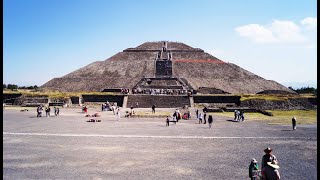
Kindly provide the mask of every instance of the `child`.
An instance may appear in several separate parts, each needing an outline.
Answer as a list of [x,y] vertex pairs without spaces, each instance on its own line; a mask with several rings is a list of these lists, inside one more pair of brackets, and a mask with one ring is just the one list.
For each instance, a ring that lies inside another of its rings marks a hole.
[[167,115],[166,122],[166,126],[169,126],[169,117]]
[[256,180],[258,176],[257,170],[259,170],[259,167],[255,158],[252,158],[251,162],[249,166],[249,176],[251,180]]

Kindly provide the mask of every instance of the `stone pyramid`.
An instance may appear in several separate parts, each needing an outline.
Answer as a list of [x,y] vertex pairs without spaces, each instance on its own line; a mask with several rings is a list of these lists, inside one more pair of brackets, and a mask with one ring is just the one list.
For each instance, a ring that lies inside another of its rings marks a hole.
[[[199,92],[217,94],[225,93],[232,94],[252,94],[268,92],[295,93],[286,87],[272,80],[267,80],[244,69],[232,63],[225,62],[205,52],[201,49],[191,47],[183,43],[177,42],[146,42],[134,48],[128,48],[103,61],[97,61],[61,77],[52,79],[40,87],[52,90],[58,90],[64,92],[100,92],[109,89],[119,89],[123,88],[132,89],[144,78],[149,78],[162,77],[182,79],[192,89]],[[167,69],[170,74],[162,74],[163,68]],[[170,68],[167,67],[169,61]],[[164,61],[164,64],[159,63]]]

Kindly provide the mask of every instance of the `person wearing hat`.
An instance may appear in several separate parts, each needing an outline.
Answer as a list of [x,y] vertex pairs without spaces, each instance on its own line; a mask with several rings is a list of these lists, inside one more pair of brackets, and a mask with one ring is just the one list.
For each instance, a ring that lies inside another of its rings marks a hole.
[[292,119],[292,123],[293,131],[296,130],[296,118],[294,116]]
[[267,166],[267,162],[271,162],[276,161],[274,162],[278,163],[278,161],[275,155],[271,154],[272,150],[270,147],[267,147],[264,151],[266,154],[263,156],[261,164],[261,169],[262,169]]
[[280,180],[280,174],[278,169],[280,168],[278,164],[277,166],[277,162],[273,160],[272,162],[267,162],[267,166],[264,168],[263,169],[261,173],[262,173],[262,176],[263,180]]
[[251,180],[256,180],[257,178],[257,174],[254,173],[254,171],[259,170],[259,167],[255,158],[252,158],[251,162],[249,166],[249,176]]

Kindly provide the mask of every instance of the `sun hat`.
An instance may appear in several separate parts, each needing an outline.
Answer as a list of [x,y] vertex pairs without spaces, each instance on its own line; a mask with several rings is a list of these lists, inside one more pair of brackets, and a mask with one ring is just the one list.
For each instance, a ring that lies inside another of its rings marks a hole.
[[257,160],[254,158],[252,158],[251,162],[253,163],[257,163]]
[[274,160],[273,162],[267,162],[267,166],[268,165],[275,169],[279,169],[280,168],[278,164],[277,166],[277,162],[276,164]]
[[269,153],[273,151],[272,150],[270,147],[267,147],[264,151],[265,153]]

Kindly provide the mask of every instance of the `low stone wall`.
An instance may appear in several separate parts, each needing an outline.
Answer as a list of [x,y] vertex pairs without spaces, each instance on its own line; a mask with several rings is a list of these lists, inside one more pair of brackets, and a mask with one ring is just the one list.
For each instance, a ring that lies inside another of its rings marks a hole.
[[318,107],[317,106],[312,104],[308,99],[309,98],[290,98],[292,99],[284,100],[271,100],[257,99],[253,99],[249,100],[241,101],[241,107],[248,107],[256,109],[265,110],[298,110],[311,109],[315,109]]
[[194,103],[227,103],[225,104],[235,103],[236,105],[240,105],[240,96],[203,96],[195,95],[193,96],[194,100]]
[[16,105],[28,107],[35,107],[40,105],[44,105],[49,103],[49,99],[48,96],[27,96],[23,95],[15,99],[14,105]]
[[11,104],[14,104],[15,99],[21,96],[23,94],[17,94],[11,93],[13,94],[3,94],[3,103],[9,104],[13,105]]
[[123,103],[124,96],[122,95],[82,95],[83,101],[85,103],[104,103],[108,101],[109,102],[116,102],[118,107],[119,106],[122,107]]
[[176,108],[181,107],[179,108],[186,106],[190,107],[190,101],[188,96],[184,96],[164,95],[130,95],[128,96],[128,100],[127,107],[128,107],[132,106],[136,108],[151,108],[153,104],[157,107],[155,108]]

